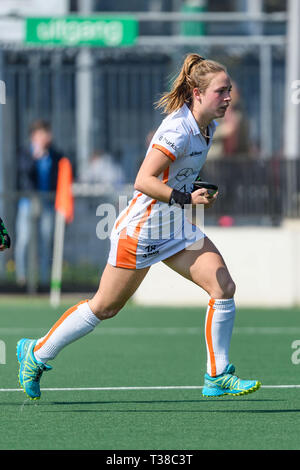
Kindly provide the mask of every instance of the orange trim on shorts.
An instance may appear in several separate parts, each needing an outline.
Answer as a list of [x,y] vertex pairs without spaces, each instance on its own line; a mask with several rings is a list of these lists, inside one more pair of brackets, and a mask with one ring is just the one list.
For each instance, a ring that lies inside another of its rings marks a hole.
[[214,307],[215,301],[214,299],[210,299],[208,306],[210,307],[207,316],[206,327],[205,332],[206,340],[208,348],[209,355],[211,366],[211,376],[214,377],[216,376],[216,367],[215,356],[213,348],[212,335],[212,324],[213,316],[215,311]]
[[54,332],[63,322],[66,318],[76,310],[78,306],[86,302],[88,302],[88,300],[85,300],[80,302],[74,306],[68,309],[59,319],[54,325],[42,341],[35,345],[34,352],[38,351],[46,342],[49,338]]
[[138,241],[132,237],[126,234],[126,226],[120,234],[117,251],[116,266],[119,267],[131,269],[136,269],[136,253]]
[[141,218],[135,229],[134,233],[132,237],[126,234],[126,227],[121,231],[117,249],[116,266],[129,269],[136,269],[136,255],[139,236],[141,230],[143,226],[149,217],[152,210],[152,206],[156,204],[157,200],[152,200],[144,213]]
[[162,146],[158,144],[154,144],[153,143],[152,148],[158,149],[159,150],[167,156],[173,161],[177,160],[176,159],[176,158],[169,150]]

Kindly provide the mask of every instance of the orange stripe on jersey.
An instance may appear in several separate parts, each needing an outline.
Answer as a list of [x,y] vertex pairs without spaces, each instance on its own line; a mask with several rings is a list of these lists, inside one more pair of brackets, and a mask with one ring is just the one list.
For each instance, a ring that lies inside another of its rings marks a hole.
[[132,237],[126,234],[126,227],[121,231],[119,239],[117,253],[116,266],[131,269],[136,269],[136,255],[139,236],[141,230],[143,226],[149,217],[152,210],[153,205],[158,201],[152,200],[144,213],[141,218],[135,229],[134,233]]
[[210,306],[207,317],[205,334],[207,343],[210,360],[211,366],[211,376],[214,377],[216,376],[216,365],[212,339],[212,321],[215,310],[214,308],[215,300],[211,298],[208,305]]
[[130,211],[132,209],[136,202],[138,198],[138,197],[142,196],[142,193],[139,193],[131,202],[131,203],[126,211],[121,218],[117,221],[116,225],[116,229],[119,226],[122,221],[126,218]]
[[152,148],[158,149],[159,150],[167,156],[173,161],[177,160],[176,159],[176,158],[169,150],[162,146],[158,144],[154,144],[153,143]]
[[157,201],[158,200],[152,200],[150,204],[147,208],[145,212],[142,216],[141,219],[137,225],[135,229],[133,237],[138,239],[140,232],[143,226],[149,217],[151,213],[153,205],[155,205]]
[[168,182],[169,174],[169,167],[166,167],[168,168],[164,171],[163,176],[162,182],[166,184]]
[[54,325],[42,341],[37,344],[34,349],[34,352],[38,351],[46,342],[49,338],[54,332],[63,322],[66,318],[76,310],[78,306],[86,302],[88,302],[88,300],[85,300],[80,302],[74,306],[68,309],[59,319]]

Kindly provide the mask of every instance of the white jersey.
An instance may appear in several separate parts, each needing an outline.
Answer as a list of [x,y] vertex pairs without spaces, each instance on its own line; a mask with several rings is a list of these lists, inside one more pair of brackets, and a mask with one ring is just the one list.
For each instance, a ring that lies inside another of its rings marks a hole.
[[[193,225],[186,218],[182,209],[154,199],[138,191],[134,191],[133,197],[126,208],[121,212],[114,225],[111,235],[111,249],[108,262],[113,265],[132,269],[145,267],[168,257],[184,248],[205,235],[194,227],[192,237],[186,235],[186,225]],[[173,188],[183,192],[191,192],[193,184],[206,160],[216,126],[215,122],[210,123],[207,130],[209,137],[209,144],[202,135],[196,121],[187,105],[183,105],[179,110],[172,113],[165,118],[155,133],[148,148],[147,155],[152,148],[158,149],[170,158],[170,165],[159,177],[164,183]]]

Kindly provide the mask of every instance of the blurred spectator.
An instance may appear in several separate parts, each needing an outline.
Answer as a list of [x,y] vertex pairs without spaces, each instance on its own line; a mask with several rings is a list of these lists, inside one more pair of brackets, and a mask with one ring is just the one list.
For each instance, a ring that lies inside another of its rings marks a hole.
[[118,165],[110,154],[104,151],[95,151],[91,156],[89,163],[86,169],[79,178],[81,183],[91,183],[89,184],[105,183],[113,185],[120,185],[124,183],[125,179],[123,171],[120,165]]
[[40,202],[38,213],[33,214],[34,208],[32,199],[28,197],[21,197],[18,204],[16,224],[16,235],[15,252],[16,274],[17,282],[22,285],[26,283],[27,279],[27,260],[29,244],[32,234],[32,226],[33,216],[36,216],[38,221],[38,242],[39,264],[39,280],[42,285],[49,283],[50,275],[50,262],[52,254],[52,247],[54,224],[54,199],[49,198],[49,192],[55,191],[56,187],[58,171],[58,162],[63,155],[55,149],[52,143],[52,135],[51,128],[48,122],[42,120],[38,120],[32,123],[29,131],[30,141],[29,146],[20,152],[18,160],[18,190],[36,192]]
[[234,159],[244,159],[249,158],[252,153],[249,143],[249,137],[248,122],[242,108],[239,90],[236,83],[232,82],[231,103],[224,116],[218,123],[211,148],[208,155],[208,160],[220,160],[212,168],[208,166],[204,171],[208,180],[219,184],[220,192],[225,199],[228,212],[224,214],[218,219],[218,224],[223,227],[229,227],[235,224],[235,220],[230,213],[238,197],[239,183],[243,177],[243,167],[242,162],[234,162]]
[[212,158],[216,159],[226,157],[243,157],[248,156],[250,152],[249,141],[249,134],[248,123],[244,113],[243,113],[239,91],[236,84],[233,81],[231,95],[232,99],[231,103],[224,116],[218,123],[212,146],[209,152],[209,158],[212,159]]

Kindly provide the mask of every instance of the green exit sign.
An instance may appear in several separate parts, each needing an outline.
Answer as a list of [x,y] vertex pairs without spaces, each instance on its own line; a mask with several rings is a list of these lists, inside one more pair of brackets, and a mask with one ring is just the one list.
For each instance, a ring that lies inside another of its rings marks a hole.
[[86,46],[109,47],[128,46],[134,44],[138,33],[138,23],[135,18],[126,16],[122,17],[97,16],[89,17],[77,17],[58,17],[40,18],[34,17],[26,19],[26,27],[25,42],[29,44],[46,45],[71,46]]

